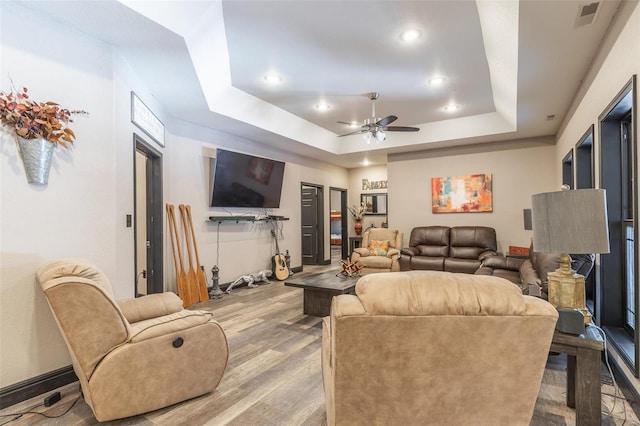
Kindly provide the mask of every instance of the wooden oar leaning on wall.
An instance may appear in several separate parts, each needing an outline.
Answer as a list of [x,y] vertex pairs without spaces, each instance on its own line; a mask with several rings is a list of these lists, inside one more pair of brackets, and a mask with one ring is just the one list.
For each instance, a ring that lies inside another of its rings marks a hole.
[[191,242],[191,238],[185,205],[181,204],[179,206],[186,242],[187,252],[189,263],[189,269],[187,275],[187,283],[191,297],[192,302],[195,303],[201,301],[200,298],[197,280],[197,276],[193,261]]
[[184,308],[194,303],[190,293],[187,281],[187,275],[184,269],[180,244],[175,216],[175,210],[173,204],[166,204],[168,226],[171,238],[172,250],[176,272],[176,285],[179,297],[182,299]]
[[191,213],[191,209],[190,205],[185,205],[186,209],[187,217],[189,224],[191,232],[191,240],[192,242],[196,260],[196,279],[197,285],[199,292],[199,298],[201,302],[204,301],[209,300],[209,293],[208,293],[206,277],[204,271],[201,266],[196,239]]

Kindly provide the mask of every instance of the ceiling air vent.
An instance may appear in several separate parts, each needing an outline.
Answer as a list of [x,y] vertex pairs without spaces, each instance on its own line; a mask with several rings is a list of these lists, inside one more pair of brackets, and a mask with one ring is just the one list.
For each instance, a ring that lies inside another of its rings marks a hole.
[[578,15],[576,21],[576,28],[584,26],[589,25],[595,22],[599,8],[600,3],[598,2],[588,4],[580,5],[578,11]]

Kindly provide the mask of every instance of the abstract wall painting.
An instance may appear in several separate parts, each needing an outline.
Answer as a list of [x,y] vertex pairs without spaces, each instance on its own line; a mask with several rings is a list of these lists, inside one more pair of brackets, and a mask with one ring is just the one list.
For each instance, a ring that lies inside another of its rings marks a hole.
[[493,212],[492,199],[492,174],[472,174],[474,175],[443,177],[436,177],[431,179],[432,193],[432,213],[458,213],[481,212]]

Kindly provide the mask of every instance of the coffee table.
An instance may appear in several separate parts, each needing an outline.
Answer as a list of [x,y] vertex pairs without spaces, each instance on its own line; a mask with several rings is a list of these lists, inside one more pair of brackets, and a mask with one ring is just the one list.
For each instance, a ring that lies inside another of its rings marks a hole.
[[331,303],[334,296],[342,294],[355,294],[355,286],[359,276],[354,276],[350,277],[341,275],[336,276],[336,271],[329,271],[323,273],[297,278],[294,276],[285,281],[285,286],[299,287],[303,289],[303,313],[307,315],[319,317],[329,316],[330,312]]

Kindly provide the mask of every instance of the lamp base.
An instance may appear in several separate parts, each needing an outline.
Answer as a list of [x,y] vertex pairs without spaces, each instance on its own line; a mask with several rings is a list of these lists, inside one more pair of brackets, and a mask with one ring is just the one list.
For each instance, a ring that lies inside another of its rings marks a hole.
[[585,277],[578,274],[570,268],[571,260],[568,254],[562,254],[560,260],[560,266],[556,271],[548,273],[548,291],[549,301],[554,307],[559,308],[579,309],[584,314],[584,323],[587,324],[591,322],[592,316],[586,308],[585,297]]

